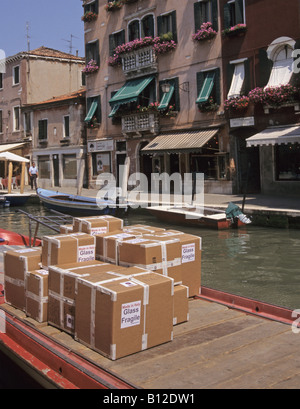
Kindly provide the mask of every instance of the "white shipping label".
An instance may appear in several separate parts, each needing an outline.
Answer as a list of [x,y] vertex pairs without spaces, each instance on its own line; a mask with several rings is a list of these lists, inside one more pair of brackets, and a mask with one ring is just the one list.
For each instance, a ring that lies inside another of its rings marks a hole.
[[78,255],[77,260],[78,262],[82,262],[91,260],[95,260],[95,245],[87,245],[85,246],[78,246]]
[[192,244],[188,244],[182,245],[182,263],[185,263],[195,261],[195,243],[190,243]]
[[119,283],[125,287],[128,287],[126,288],[137,286],[137,284],[131,281],[126,281],[128,282]]
[[141,301],[134,301],[136,302],[125,303],[127,304],[122,304],[121,311],[121,328],[126,328],[138,325],[140,325],[141,319]]
[[94,235],[106,233],[108,232],[107,229],[106,225],[104,228],[104,226],[102,227],[95,227],[91,228],[91,235]]

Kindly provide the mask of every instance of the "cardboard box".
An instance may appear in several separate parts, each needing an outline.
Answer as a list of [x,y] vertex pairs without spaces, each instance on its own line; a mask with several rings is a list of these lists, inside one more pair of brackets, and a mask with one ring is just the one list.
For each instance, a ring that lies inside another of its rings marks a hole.
[[135,268],[131,272],[129,268],[127,273],[139,271],[139,274],[114,278],[109,280],[105,276],[101,276],[77,280],[76,310],[75,329],[75,338],[91,348],[113,360],[138,352],[161,343],[171,341],[173,336],[173,280],[167,277]]
[[132,239],[142,234],[138,233],[128,233],[121,231],[123,230],[119,230],[111,233],[108,233],[95,236],[96,240],[96,258],[102,261],[110,262],[111,263],[118,264],[118,258],[119,260],[118,253],[119,243],[125,240]]
[[130,225],[123,228],[123,231],[127,233],[132,233],[149,234],[165,231],[165,229],[159,227],[146,225],[139,224],[135,224],[137,225]]
[[182,284],[181,263],[181,247],[179,239],[170,237],[157,238],[153,236],[143,235],[143,236],[120,242],[118,248],[119,264],[125,266],[138,266],[170,277],[174,279],[175,284]]
[[71,224],[66,224],[64,225],[60,225],[60,234],[69,234],[73,233],[73,225]]
[[4,253],[4,280],[5,296],[6,302],[19,309],[25,311],[25,276],[28,271],[33,270],[38,270],[41,266],[41,259],[42,249],[38,246],[33,248],[27,248],[16,250],[9,250]]
[[73,227],[73,232],[84,232],[92,235],[101,234],[123,229],[123,220],[109,215],[105,215],[101,216],[89,217],[78,218],[74,218]]
[[48,318],[48,271],[43,269],[32,271],[26,273],[25,282],[25,310],[26,314],[34,319],[39,322],[47,322]]
[[177,256],[181,259],[181,270],[182,284],[189,287],[189,296],[192,297],[200,293],[201,281],[201,264],[202,242],[201,238],[197,236],[189,234],[174,230],[167,230],[164,232],[160,232],[153,235],[145,235],[142,237],[151,239],[162,240],[167,238],[171,239],[175,239],[179,241],[179,252]]
[[42,243],[42,266],[47,269],[49,265],[68,264],[66,263],[81,262],[91,260],[95,260],[95,238],[89,234],[83,233],[71,233],[73,234],[66,235],[44,236]]
[[189,295],[189,288],[186,286],[182,285],[178,285],[174,287],[174,295],[173,316],[173,325],[176,325],[185,322],[189,320],[189,307],[188,303]]
[[110,275],[115,271],[125,269],[119,266],[114,266],[110,264],[94,260],[91,261],[76,263],[72,263],[55,266],[49,266],[49,292],[48,315],[48,322],[53,325],[71,334],[74,334],[75,330],[76,289],[76,279],[90,277],[101,272],[111,272]]

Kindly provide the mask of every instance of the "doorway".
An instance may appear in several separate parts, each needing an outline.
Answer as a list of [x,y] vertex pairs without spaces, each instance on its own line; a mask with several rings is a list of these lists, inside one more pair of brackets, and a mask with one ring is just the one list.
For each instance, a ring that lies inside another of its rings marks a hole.
[[53,154],[53,162],[54,182],[54,186],[59,186],[59,155],[55,154],[54,156]]

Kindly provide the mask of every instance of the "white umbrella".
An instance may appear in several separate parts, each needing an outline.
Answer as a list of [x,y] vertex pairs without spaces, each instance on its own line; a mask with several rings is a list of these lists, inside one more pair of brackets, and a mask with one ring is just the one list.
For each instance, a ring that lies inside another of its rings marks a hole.
[[24,190],[25,167],[25,163],[31,162],[30,161],[30,160],[15,154],[7,151],[5,152],[0,153],[0,161],[8,161],[9,163],[8,185],[8,193],[11,193],[12,170],[12,162],[18,162],[22,163],[21,179],[21,183],[20,192],[22,194]]
[[26,162],[26,163],[30,162],[30,160],[15,154],[11,152],[3,152],[1,153],[0,154],[0,160],[9,161],[22,162]]

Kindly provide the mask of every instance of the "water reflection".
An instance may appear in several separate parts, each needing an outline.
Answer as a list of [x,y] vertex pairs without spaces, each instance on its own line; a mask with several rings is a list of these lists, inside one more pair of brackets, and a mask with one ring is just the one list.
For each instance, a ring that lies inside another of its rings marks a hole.
[[[203,251],[202,264],[202,285],[282,306],[294,309],[300,308],[300,230],[290,230],[258,227],[250,225],[244,229],[225,231],[217,231],[192,227],[182,227],[170,225],[159,222],[144,209],[132,211],[124,220],[124,225],[137,224],[159,225],[163,227],[176,229],[202,237],[202,247]],[[17,213],[14,208],[1,209],[0,216],[1,227],[28,235],[28,219],[24,215]],[[45,215],[50,213],[43,206],[37,205],[24,206],[24,210],[35,215]],[[49,234],[49,230],[41,225],[39,235]]]

